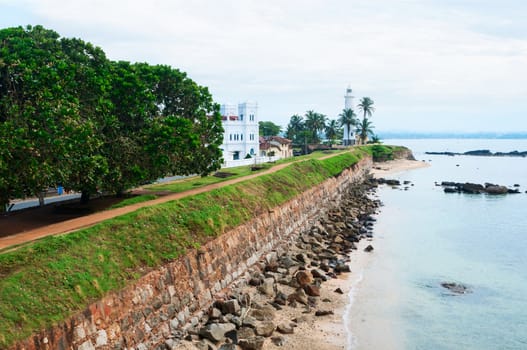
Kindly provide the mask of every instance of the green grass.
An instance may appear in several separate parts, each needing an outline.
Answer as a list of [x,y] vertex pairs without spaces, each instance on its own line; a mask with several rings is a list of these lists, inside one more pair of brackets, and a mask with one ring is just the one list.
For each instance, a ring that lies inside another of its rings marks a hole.
[[405,147],[399,146],[393,146],[377,144],[362,146],[356,147],[366,152],[372,156],[375,162],[381,162],[396,159],[398,153],[407,150]]
[[124,207],[130,205],[139,203],[152,200],[158,198],[158,196],[154,194],[146,194],[144,195],[140,195],[125,199],[109,207],[108,209],[114,209]]
[[[204,177],[196,176],[174,181],[169,183],[150,185],[145,187],[146,190],[157,191],[170,191],[176,193],[182,192],[212,184],[223,182],[228,180],[253,174],[258,171],[251,171],[251,166],[241,166],[243,167],[227,168],[220,170],[223,172],[233,173],[234,175],[226,178],[222,178],[211,175]],[[282,159],[273,164],[269,163],[262,163],[257,165],[262,168],[259,171],[265,170],[270,168],[275,164],[279,164],[290,163],[298,161],[314,159],[318,159],[328,155],[329,154],[335,154],[347,152],[348,151],[332,151],[324,152],[318,151],[304,156],[294,157]]]
[[131,213],[106,221],[95,226],[65,235],[49,237],[0,255],[0,348],[6,347],[18,340],[25,339],[34,332],[51,326],[82,310],[90,303],[100,298],[109,292],[121,289],[128,283],[139,278],[148,271],[180,256],[190,249],[198,247],[211,239],[292,198],[331,177],[337,175],[355,163],[366,154],[365,149],[357,149],[325,160],[312,159],[295,163],[279,171],[201,194],[162,204],[143,208]]
[[222,178],[211,175],[203,177],[195,176],[167,183],[150,185],[143,188],[147,190],[156,191],[170,191],[176,193],[182,192],[212,184],[223,182],[228,180],[253,174],[263,170],[268,169],[273,165],[266,163],[257,165],[262,168],[254,172],[249,166],[222,169],[221,172],[226,172],[234,174],[226,178]]

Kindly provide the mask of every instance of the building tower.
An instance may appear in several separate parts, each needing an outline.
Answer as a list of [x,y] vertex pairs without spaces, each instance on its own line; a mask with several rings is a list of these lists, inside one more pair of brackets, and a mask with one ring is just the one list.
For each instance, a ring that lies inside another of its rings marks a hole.
[[249,101],[237,105],[229,104],[224,104],[220,106],[220,112],[222,116],[222,125],[224,129],[224,138],[223,143],[220,147],[223,153],[223,158],[225,162],[242,160],[249,156],[253,158],[259,155],[258,119],[258,103]]
[[[355,137],[353,127],[352,125],[350,130],[349,131],[347,125],[343,125],[343,145],[353,145],[355,142]],[[352,90],[349,84],[346,90],[346,95],[344,96],[345,100],[345,104],[344,108],[347,109],[353,109],[353,100],[354,96],[352,94]]]

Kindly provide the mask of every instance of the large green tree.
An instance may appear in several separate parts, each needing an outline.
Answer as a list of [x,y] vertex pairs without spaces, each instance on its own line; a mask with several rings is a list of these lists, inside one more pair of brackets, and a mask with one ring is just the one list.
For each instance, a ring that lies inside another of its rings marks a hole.
[[327,124],[325,128],[326,139],[327,138],[329,142],[329,146],[332,147],[333,143],[340,133],[340,129],[337,120],[330,120]]
[[39,196],[48,186],[67,181],[77,169],[85,168],[77,174],[84,176],[90,175],[84,164],[97,167],[99,163],[97,152],[101,142],[97,140],[96,123],[83,115],[93,104],[89,98],[83,99],[86,86],[79,76],[80,67],[71,58],[72,54],[63,48],[69,45],[60,40],[57,33],[39,26],[23,28],[10,28],[0,31],[0,78],[1,82],[0,89],[1,133],[8,137],[8,151],[2,163],[7,164],[7,173],[2,175],[4,186],[0,191],[4,193],[0,206],[4,207],[7,198],[22,197],[28,195]]
[[361,144],[365,144],[367,140],[368,136],[372,136],[373,134],[373,130],[374,128],[372,123],[367,117],[363,117],[362,119],[357,126],[356,130],[358,134],[361,141]]
[[270,121],[260,121],[259,124],[259,135],[262,136],[275,136],[279,135],[281,131],[281,127]]
[[343,109],[342,113],[339,115],[339,119],[338,120],[340,124],[342,127],[346,126],[347,130],[347,140],[348,140],[345,145],[349,145],[350,143],[350,138],[352,127],[356,126],[358,122],[357,121],[356,115],[353,109],[349,108],[347,109]]
[[312,140],[313,143],[320,143],[319,132],[323,131],[326,125],[326,116],[323,114],[315,112],[312,110],[308,110],[305,115],[305,128],[311,132]]
[[121,192],[136,185],[170,174],[206,174],[220,167],[223,132],[219,107],[213,100],[207,88],[199,86],[182,72],[168,66],[152,66],[145,63],[135,64],[109,61],[102,50],[79,39],[62,38],[55,32],[40,26],[0,30],[0,186],[0,208],[4,208],[10,199],[38,195],[50,185],[62,184],[67,188],[81,191],[84,201],[97,190]]
[[292,116],[291,116],[290,120],[287,126],[286,132],[286,136],[287,138],[292,140],[294,144],[298,144],[303,143],[303,140],[300,134],[305,128],[305,126],[304,121],[302,116],[296,114]]

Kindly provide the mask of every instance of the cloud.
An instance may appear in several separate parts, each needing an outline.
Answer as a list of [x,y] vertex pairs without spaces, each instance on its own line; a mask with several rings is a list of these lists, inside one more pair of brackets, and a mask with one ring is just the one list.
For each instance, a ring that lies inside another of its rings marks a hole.
[[[490,116],[503,111],[503,102],[507,103],[511,122],[518,122],[527,131],[527,123],[516,119],[518,115],[527,111],[523,97],[527,92],[526,82],[527,42],[524,33],[525,26],[517,11],[496,10],[496,5],[491,1],[409,0],[353,0],[257,1],[253,0],[185,1],[111,1],[93,0],[80,3],[61,0],[0,1],[33,13],[28,19],[35,20],[65,36],[76,36],[101,46],[110,58],[172,65],[185,71],[200,84],[209,86],[217,100],[235,102],[246,99],[254,99],[260,102],[262,118],[285,124],[291,114],[313,108],[334,117],[342,110],[344,88],[350,83],[358,95],[372,97],[378,106],[375,117],[379,128],[391,128],[406,124],[410,128],[420,123],[422,114],[441,117],[439,123],[445,120],[443,127],[451,125],[449,118],[468,128],[475,112]],[[466,115],[468,120],[460,122],[459,113]]]

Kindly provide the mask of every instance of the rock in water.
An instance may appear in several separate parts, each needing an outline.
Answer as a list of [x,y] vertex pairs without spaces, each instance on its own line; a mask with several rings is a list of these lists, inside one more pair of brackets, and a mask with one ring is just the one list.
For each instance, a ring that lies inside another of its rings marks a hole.
[[372,245],[368,245],[364,250],[366,252],[372,252],[374,249]]
[[441,285],[443,288],[447,289],[453,293],[458,294],[464,294],[471,293],[471,290],[466,286],[465,285],[453,282],[442,282]]

